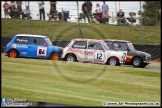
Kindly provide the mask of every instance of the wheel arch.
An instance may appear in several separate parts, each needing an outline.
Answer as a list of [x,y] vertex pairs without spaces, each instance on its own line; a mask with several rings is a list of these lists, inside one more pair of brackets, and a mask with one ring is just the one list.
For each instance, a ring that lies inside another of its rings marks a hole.
[[119,62],[119,58],[116,56],[111,56],[108,58],[106,63],[109,63],[107,62],[111,59],[109,58],[116,58]]
[[67,53],[64,58],[64,61],[68,55],[72,54],[75,58],[77,60],[78,62],[78,60],[77,56],[73,53]]
[[53,51],[51,52],[50,53],[47,58],[50,58],[51,54],[54,53],[58,53],[61,58],[61,54],[59,52]]
[[20,55],[20,54],[18,50],[14,48],[11,48],[10,51],[9,49],[7,53],[8,55],[11,50],[16,50],[18,54],[18,58]]
[[143,64],[143,59],[139,56],[134,56],[131,60],[131,65],[134,58],[140,58]]

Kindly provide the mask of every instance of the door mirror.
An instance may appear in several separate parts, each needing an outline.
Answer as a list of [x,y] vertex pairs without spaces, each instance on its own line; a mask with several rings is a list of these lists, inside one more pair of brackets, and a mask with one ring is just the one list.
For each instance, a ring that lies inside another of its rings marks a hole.
[[46,44],[44,42],[44,47],[46,47]]
[[102,51],[105,52],[104,48],[102,48]]

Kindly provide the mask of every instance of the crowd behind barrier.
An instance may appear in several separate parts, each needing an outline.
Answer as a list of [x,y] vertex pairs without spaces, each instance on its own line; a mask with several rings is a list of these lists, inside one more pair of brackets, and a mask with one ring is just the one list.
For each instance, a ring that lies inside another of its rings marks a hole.
[[[136,50],[141,51],[143,51],[151,54],[151,60],[156,60],[161,61],[161,44],[153,45],[147,45],[133,44]],[[55,40],[50,41],[54,44],[53,45],[65,48],[66,46],[70,41],[65,41]],[[10,37],[1,37],[1,52],[4,52],[4,49],[3,49],[12,38]]]
[[[101,13],[96,13],[96,4],[92,2],[93,3],[92,10],[92,16],[93,20],[91,19],[92,21],[90,22],[94,23],[106,23],[110,24],[108,23],[115,24],[113,23],[117,24],[117,19],[118,21],[117,16],[117,12],[115,12],[115,7],[109,6],[109,3],[106,1],[105,3],[108,5],[109,9],[108,14],[108,18],[105,17],[107,16],[103,16],[103,8],[102,10],[103,3],[100,3],[101,11]],[[84,15],[84,11],[83,13],[79,7],[79,9],[80,13],[79,11],[80,16],[78,16],[77,11],[77,9],[69,9],[68,11],[66,7],[65,10],[63,5],[62,7],[63,11],[60,11],[60,7],[56,7],[57,13],[57,21],[62,19],[62,17],[64,17],[63,21],[68,22],[77,22],[76,18],[79,18],[80,20],[85,19],[83,18],[87,15]],[[123,24],[124,25],[133,24],[137,24],[139,20],[139,17],[135,16],[137,15],[137,12],[134,12],[132,11],[133,9],[122,9],[125,14],[125,19],[126,23]],[[37,10],[32,10],[29,18],[32,20],[40,20],[40,16],[41,17],[39,9]],[[48,20],[49,18],[49,12],[45,7],[45,20]],[[21,12],[15,16],[17,17],[15,18],[19,18],[21,19],[22,17]],[[27,4],[25,1],[25,5],[23,0],[23,2],[21,11],[22,9],[23,11],[24,5],[26,8]],[[72,10],[76,10],[76,14],[71,13],[71,11],[74,11]],[[8,17],[10,18],[14,18],[12,14],[11,16]],[[18,8],[15,10],[19,12],[20,11]],[[10,5],[10,1],[8,1],[9,6]],[[32,8],[32,6],[30,6],[30,11]],[[10,9],[8,9],[9,14],[10,13]],[[37,16],[37,19],[35,19],[35,16]],[[6,11],[2,10],[0,11],[4,11],[2,13]],[[129,14],[131,13],[136,13],[134,14]],[[119,24],[118,22],[118,25],[122,25],[122,24]],[[47,1],[46,4],[44,5],[47,5]],[[120,9],[116,10],[119,11],[119,10]],[[81,16],[82,13],[82,18]],[[97,21],[98,21],[99,22],[95,22]],[[127,11],[129,10],[129,12]],[[124,5],[123,6],[124,8]],[[87,18],[86,19],[87,21]]]

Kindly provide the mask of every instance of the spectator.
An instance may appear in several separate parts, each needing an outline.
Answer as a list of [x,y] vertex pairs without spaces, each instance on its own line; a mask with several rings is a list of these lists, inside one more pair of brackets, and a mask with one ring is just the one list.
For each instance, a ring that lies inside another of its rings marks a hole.
[[57,11],[56,6],[57,2],[55,1],[50,1],[50,9],[53,5],[55,11],[56,9]]
[[14,6],[13,4],[10,8],[10,17],[13,18],[17,18],[17,13],[15,4]]
[[29,6],[26,6],[26,9],[23,9],[22,12],[22,18],[23,20],[26,16],[28,20],[30,18],[31,20],[30,13],[31,15],[29,8]]
[[110,14],[103,13],[102,16],[102,23],[109,23],[109,18],[112,18],[108,15]]
[[95,14],[100,14],[101,12],[101,8],[99,4],[97,2],[96,7],[95,11],[97,13]]
[[11,1],[10,3],[10,7],[15,6],[16,6],[15,1]]
[[126,21],[125,18],[124,13],[121,8],[120,10],[119,8],[119,12],[117,14],[117,25],[120,25],[122,23],[123,25]]
[[136,13],[134,12],[130,12],[129,15],[130,16],[126,18],[128,21],[132,23],[136,22]]
[[63,10],[64,16],[64,21],[67,22],[67,19],[71,19],[69,17],[69,11],[67,10]]
[[103,1],[102,10],[102,11],[103,18],[106,14],[106,17],[109,11],[109,7],[108,6],[105,2],[106,1]]
[[3,4],[5,19],[7,15],[7,18],[9,18],[9,5],[6,0],[4,4]]
[[45,20],[45,14],[44,3],[45,5],[44,1],[40,1],[38,2],[39,8],[40,20],[42,20],[42,13],[43,15],[43,20]]
[[49,13],[49,21],[53,20],[52,19],[53,17],[55,21],[57,18],[57,12],[53,6],[52,6]]
[[[88,19],[89,24],[92,20],[92,6],[93,6],[91,1],[87,1],[86,4],[85,8],[86,14],[85,14]],[[91,21],[90,19],[91,17]]]
[[100,5],[97,3],[96,6],[95,13],[93,13],[95,19],[101,23],[102,19],[102,14]]
[[22,1],[16,1],[17,8],[17,12],[22,12]]
[[86,1],[84,1],[84,3],[82,5],[82,11],[84,15],[84,21],[86,24],[86,17],[85,19],[86,11]]

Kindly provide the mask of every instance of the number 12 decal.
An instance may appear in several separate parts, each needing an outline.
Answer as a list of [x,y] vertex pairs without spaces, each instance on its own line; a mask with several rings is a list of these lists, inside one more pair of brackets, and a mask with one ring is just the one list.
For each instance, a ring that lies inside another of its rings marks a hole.
[[48,47],[37,47],[37,56],[46,56],[47,48]]
[[94,59],[97,60],[104,61],[104,53],[102,52],[95,52],[95,56]]

